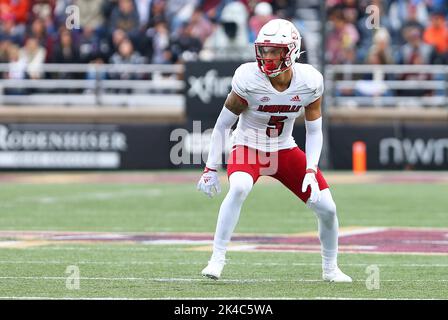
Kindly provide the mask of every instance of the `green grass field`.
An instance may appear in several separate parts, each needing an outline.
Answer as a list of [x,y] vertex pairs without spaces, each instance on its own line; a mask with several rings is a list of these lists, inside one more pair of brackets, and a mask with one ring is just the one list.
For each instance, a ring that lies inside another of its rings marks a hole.
[[[330,284],[321,281],[320,257],[319,253],[230,251],[222,279],[215,281],[201,278],[200,272],[210,256],[210,252],[202,243],[174,244],[155,244],[122,241],[110,242],[40,242],[35,239],[16,239],[3,235],[0,239],[0,298],[159,298],[269,298],[302,299],[330,298],[395,299],[448,299],[448,255],[340,253],[339,260],[340,267],[355,280],[353,284]],[[123,233],[181,232],[214,233],[218,209],[227,189],[227,183],[223,179],[223,193],[212,200],[195,190],[196,182],[148,183],[131,184],[121,183],[39,183],[39,175],[30,184],[25,180],[0,182],[0,231],[77,231]],[[417,227],[448,228],[448,184],[412,183],[379,184],[375,183],[349,184],[336,184],[329,179],[337,206],[341,228],[357,226],[386,227]],[[254,188],[244,206],[236,233],[241,234],[292,234],[317,231],[317,222],[314,216],[293,194],[278,183],[260,182]],[[380,289],[368,290],[366,284],[368,265],[378,265],[380,272]],[[80,288],[73,290],[66,286],[69,275],[66,271],[68,266],[78,266],[80,274]]]

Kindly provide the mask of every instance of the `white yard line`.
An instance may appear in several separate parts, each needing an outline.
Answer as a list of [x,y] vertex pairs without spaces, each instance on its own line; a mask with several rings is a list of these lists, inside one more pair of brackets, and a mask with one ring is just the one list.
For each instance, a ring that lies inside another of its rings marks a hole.
[[[208,282],[212,283],[212,281],[204,278],[155,278],[133,277],[80,277],[79,280],[82,281],[86,280],[89,281],[138,281],[161,282]],[[297,282],[312,283],[325,283],[320,279],[268,279],[222,279],[217,281],[220,283],[267,283],[284,282],[293,283]],[[67,277],[45,276],[1,276],[0,279],[8,280],[67,280]],[[448,279],[413,279],[409,280],[399,279],[381,279],[381,282],[407,282],[411,283],[418,282],[448,282]],[[367,280],[352,280],[355,282],[364,282]]]
[[[54,260],[27,260],[23,261],[5,260],[0,260],[0,265],[15,264],[40,264],[47,265],[56,264],[68,265],[72,264],[103,265],[121,266],[138,265],[202,265],[206,263],[206,261],[190,261],[186,262],[170,261],[128,261],[122,262],[104,261],[76,260],[72,261]],[[448,264],[418,264],[414,263],[404,264],[399,264],[363,263],[341,263],[340,266],[355,267],[366,267],[371,265],[375,265],[379,267],[413,267],[426,268],[439,267],[444,268],[448,267]],[[321,266],[321,263],[280,263],[266,262],[268,263],[260,262],[228,262],[228,265],[267,266]]]

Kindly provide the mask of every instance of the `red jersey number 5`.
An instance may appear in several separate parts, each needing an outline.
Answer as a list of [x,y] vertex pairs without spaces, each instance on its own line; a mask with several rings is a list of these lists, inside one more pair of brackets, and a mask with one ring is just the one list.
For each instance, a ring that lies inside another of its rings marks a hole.
[[269,120],[267,130],[266,128],[266,133],[268,137],[274,138],[280,136],[283,130],[284,125],[283,121],[287,119],[287,117],[285,116],[272,116]]

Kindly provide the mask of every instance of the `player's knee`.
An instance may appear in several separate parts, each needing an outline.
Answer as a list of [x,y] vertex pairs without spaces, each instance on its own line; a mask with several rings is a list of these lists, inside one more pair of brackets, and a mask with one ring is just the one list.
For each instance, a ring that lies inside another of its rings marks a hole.
[[322,189],[321,199],[317,204],[319,211],[328,216],[334,216],[337,214],[337,210],[336,205],[332,197],[330,190],[328,188],[323,190]]
[[230,189],[233,195],[241,199],[245,199],[249,193],[253,185],[246,182],[238,182],[238,183],[231,185],[231,187]]
[[326,206],[326,211],[329,216],[336,216],[337,212],[337,210],[335,202],[332,199]]
[[335,202],[332,199],[321,203],[319,210],[319,214],[324,217],[322,218],[329,219],[333,219],[337,214],[337,210]]
[[316,214],[319,218],[327,220],[329,219],[333,219],[335,218],[337,214],[337,210],[336,205],[332,198],[330,197],[324,197],[317,203],[313,204],[310,206],[311,208]]
[[237,173],[232,174],[230,178],[230,191],[233,195],[234,196],[240,199],[245,199],[251,190],[253,185],[253,180],[252,178],[249,174],[245,173],[235,172]]

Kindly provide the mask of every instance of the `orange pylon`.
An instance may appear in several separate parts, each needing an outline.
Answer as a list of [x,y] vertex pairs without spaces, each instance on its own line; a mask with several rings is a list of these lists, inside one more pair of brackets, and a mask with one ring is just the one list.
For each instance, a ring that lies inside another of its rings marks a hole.
[[363,174],[366,172],[367,166],[366,144],[362,141],[356,141],[353,143],[352,150],[353,172],[356,174]]

